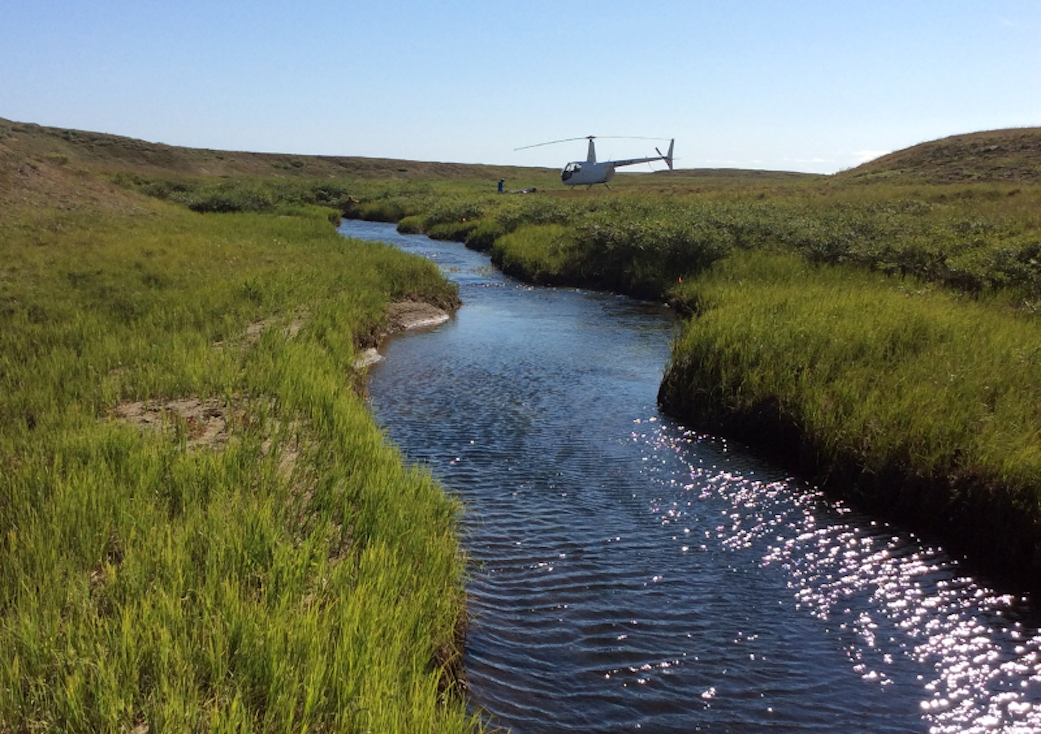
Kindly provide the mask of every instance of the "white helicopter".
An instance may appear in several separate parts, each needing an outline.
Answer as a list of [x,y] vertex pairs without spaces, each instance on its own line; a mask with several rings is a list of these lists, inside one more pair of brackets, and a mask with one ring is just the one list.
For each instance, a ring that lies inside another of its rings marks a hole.
[[588,146],[587,159],[583,161],[573,161],[568,163],[561,172],[561,180],[567,186],[586,185],[590,187],[596,184],[603,184],[609,188],[606,183],[614,176],[616,167],[625,166],[662,160],[668,165],[669,170],[673,170],[673,157],[674,139],[670,140],[667,154],[662,154],[660,150],[656,147],[657,156],[609,161],[597,161],[594,142],[595,136],[585,136],[585,138],[573,138],[537,144],[514,149],[518,150],[584,139],[588,139]]

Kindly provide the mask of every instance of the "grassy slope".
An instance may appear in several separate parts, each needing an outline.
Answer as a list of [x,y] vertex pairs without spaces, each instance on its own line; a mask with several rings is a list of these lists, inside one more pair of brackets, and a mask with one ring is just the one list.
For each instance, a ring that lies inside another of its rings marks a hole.
[[318,156],[224,151],[178,147],[107,134],[48,127],[0,119],[0,138],[11,151],[31,160],[107,172],[130,170],[143,174],[156,173],[214,177],[344,178],[389,180],[440,179],[480,179],[494,183],[501,177],[513,181],[541,178],[557,172],[546,169],[337,156]]
[[[0,144],[0,531],[0,732],[50,729],[66,731],[469,731],[475,726],[459,698],[445,697],[463,604],[462,563],[454,530],[458,509],[424,471],[406,468],[398,451],[386,444],[356,391],[356,346],[378,328],[390,299],[413,296],[449,305],[455,297],[433,266],[388,248],[340,239],[320,209],[292,216],[200,215],[119,189],[87,172],[103,165],[95,146],[81,156],[75,149],[22,151],[27,134],[13,131]],[[155,431],[119,421],[123,402],[148,400],[155,407],[195,398],[203,399],[227,423],[227,442],[205,449],[195,443],[206,426],[167,408]]]
[[1013,183],[1034,184],[1041,183],[1041,128],[1015,128],[958,135],[927,142],[894,152],[837,175],[837,179],[863,182],[888,181],[941,184],[974,182],[983,183]]

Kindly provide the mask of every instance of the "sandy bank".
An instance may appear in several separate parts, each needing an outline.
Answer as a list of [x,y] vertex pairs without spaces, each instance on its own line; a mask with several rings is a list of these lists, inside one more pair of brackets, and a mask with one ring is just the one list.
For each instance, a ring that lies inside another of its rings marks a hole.
[[[451,315],[446,310],[425,302],[410,300],[405,300],[392,303],[388,309],[386,329],[378,336],[380,341],[388,336],[405,331],[415,330],[435,327],[450,319]],[[360,370],[367,368],[383,359],[377,347],[371,347],[362,351],[354,363],[355,367]]]

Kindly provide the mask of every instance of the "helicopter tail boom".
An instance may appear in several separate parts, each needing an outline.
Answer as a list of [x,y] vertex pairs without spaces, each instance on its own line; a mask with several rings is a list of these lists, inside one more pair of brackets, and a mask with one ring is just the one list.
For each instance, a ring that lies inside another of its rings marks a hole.
[[625,166],[662,160],[666,163],[671,171],[673,168],[673,157],[674,139],[672,139],[667,154],[662,154],[660,150],[656,148],[657,156],[611,161],[616,166]]

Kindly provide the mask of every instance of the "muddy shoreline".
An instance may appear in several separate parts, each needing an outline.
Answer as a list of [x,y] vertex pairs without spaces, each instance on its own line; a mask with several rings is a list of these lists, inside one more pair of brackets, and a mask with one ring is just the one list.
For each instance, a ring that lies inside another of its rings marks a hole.
[[364,370],[382,360],[379,348],[387,338],[403,332],[435,327],[449,320],[461,304],[458,300],[449,306],[451,311],[426,302],[408,299],[391,303],[388,309],[385,327],[376,331],[362,346],[362,350],[354,365],[357,370]]

